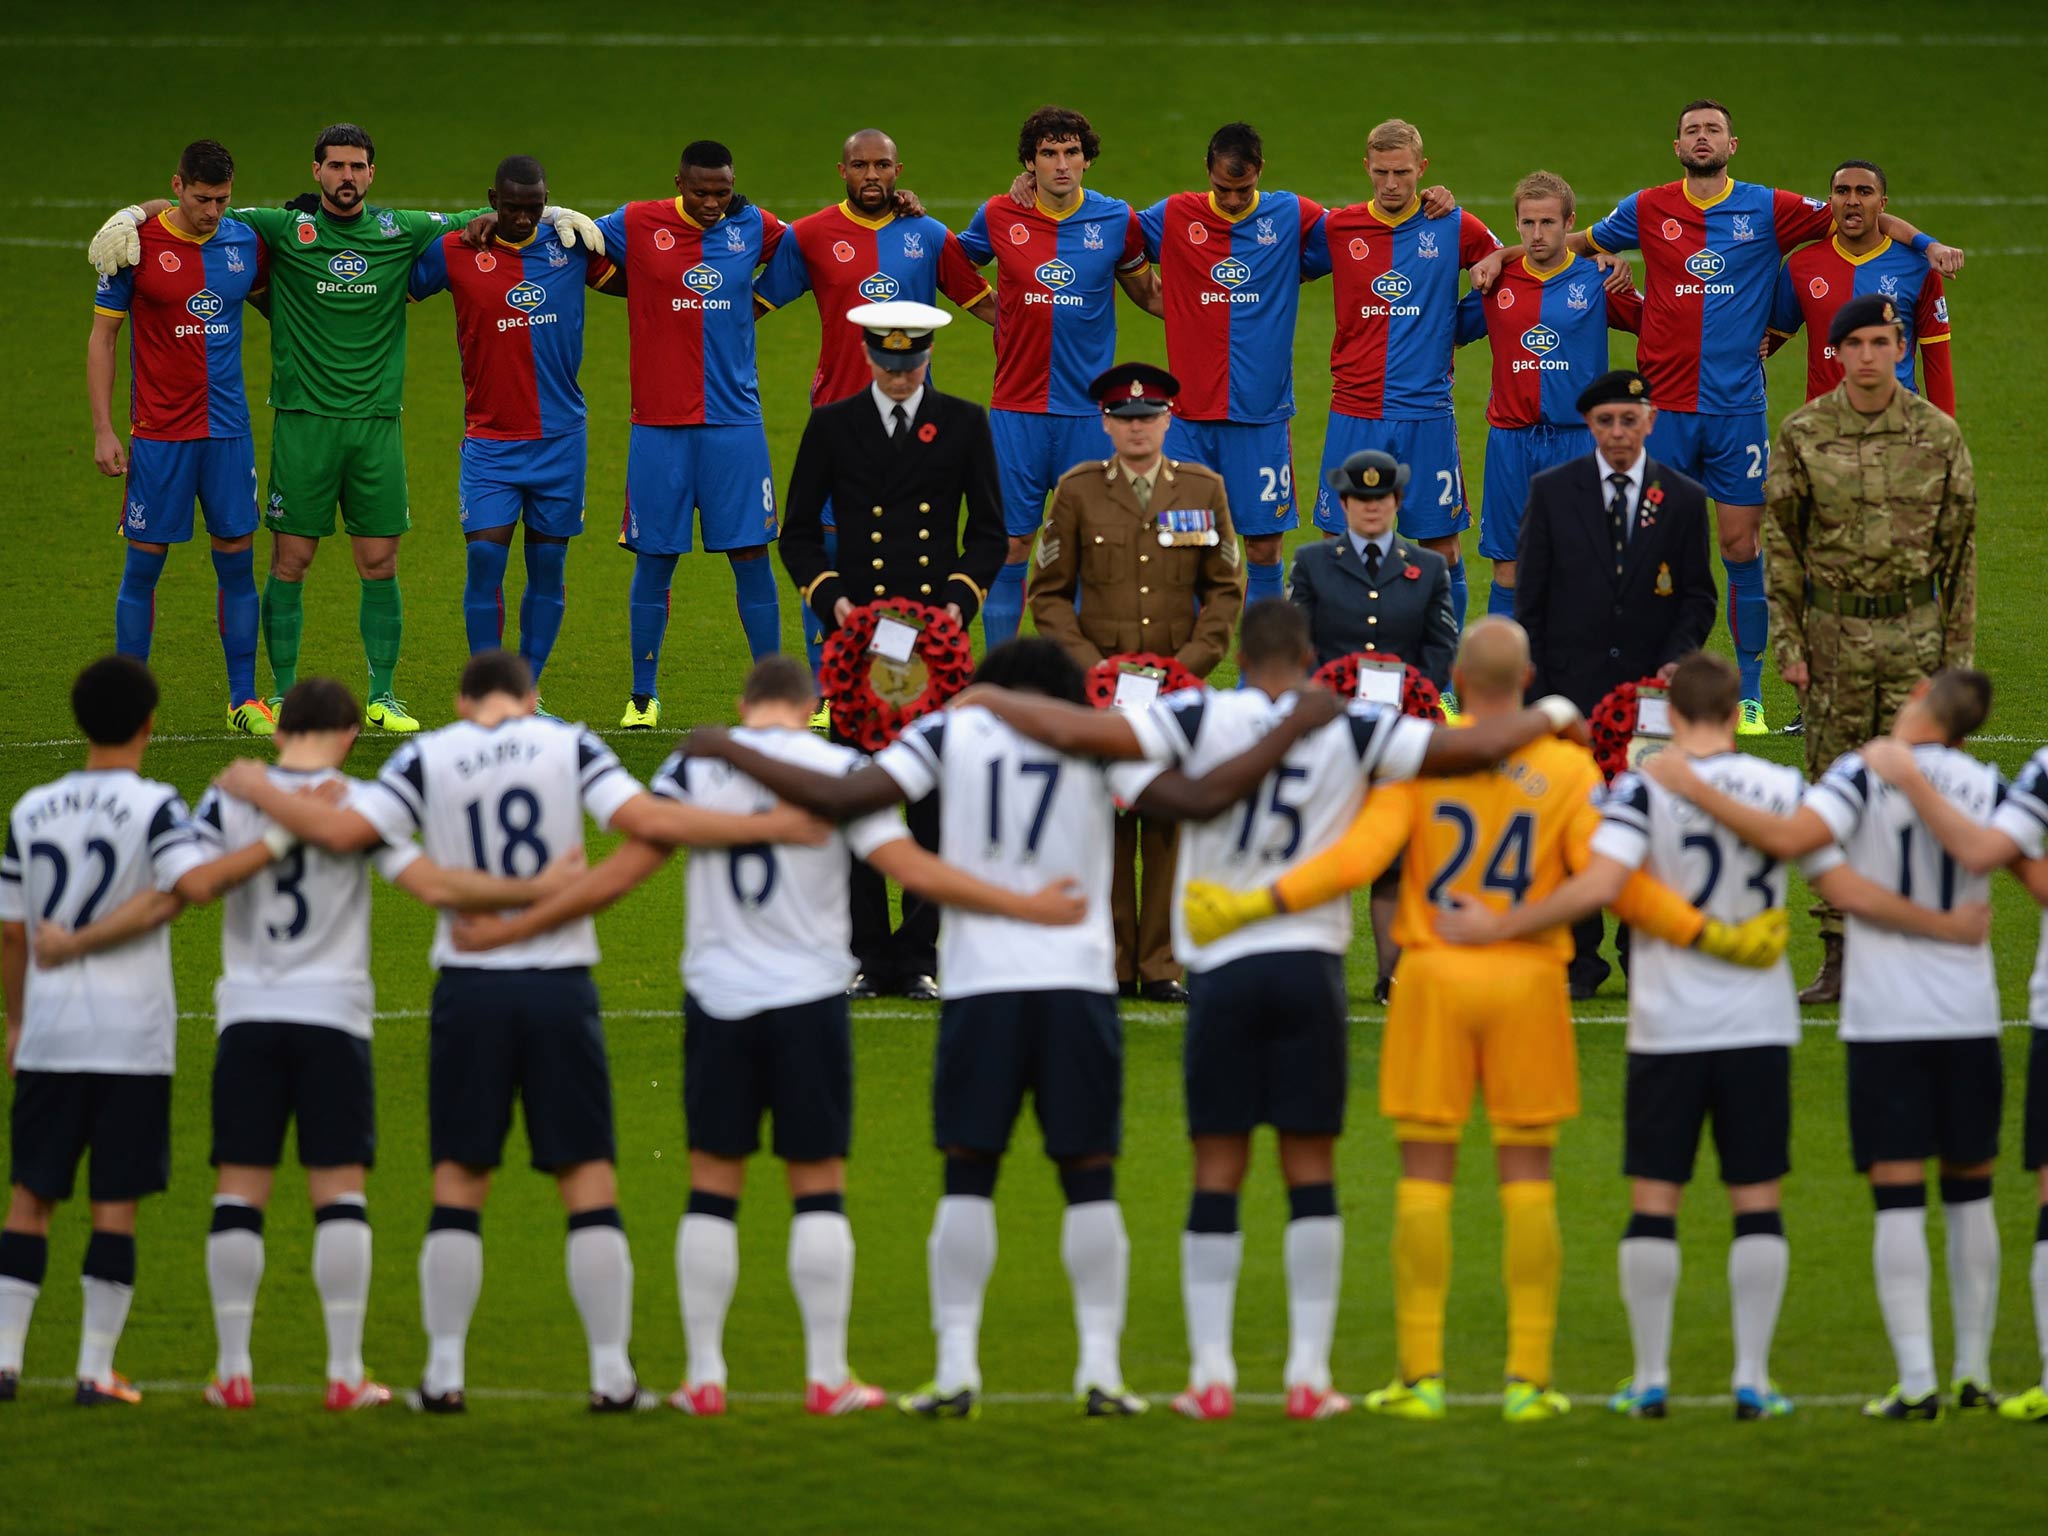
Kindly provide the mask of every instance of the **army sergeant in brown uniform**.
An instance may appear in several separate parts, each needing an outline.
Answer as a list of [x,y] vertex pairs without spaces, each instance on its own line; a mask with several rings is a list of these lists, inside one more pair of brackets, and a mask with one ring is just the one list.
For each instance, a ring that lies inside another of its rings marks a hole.
[[[1101,404],[1116,457],[1075,466],[1059,480],[1040,536],[1029,583],[1029,606],[1038,633],[1060,643],[1085,669],[1109,655],[1146,652],[1173,657],[1198,677],[1206,677],[1224,657],[1244,600],[1245,576],[1221,477],[1208,468],[1164,458],[1162,449],[1178,381],[1160,367],[1128,362],[1099,375],[1089,392]],[[1119,980],[1149,1000],[1183,1002],[1187,998],[1171,948],[1171,910],[1177,830],[1175,824],[1127,816],[1118,818],[1113,906]],[[1133,869],[1142,859],[1142,895]]]

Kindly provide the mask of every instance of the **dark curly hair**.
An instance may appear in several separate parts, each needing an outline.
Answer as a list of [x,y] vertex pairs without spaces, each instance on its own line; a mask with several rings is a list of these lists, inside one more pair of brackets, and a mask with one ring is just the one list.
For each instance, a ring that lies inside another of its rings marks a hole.
[[1033,164],[1036,151],[1042,143],[1078,139],[1085,159],[1091,163],[1100,156],[1100,140],[1086,117],[1078,112],[1053,105],[1045,105],[1026,119],[1020,131],[1018,146],[1018,160],[1027,168]]

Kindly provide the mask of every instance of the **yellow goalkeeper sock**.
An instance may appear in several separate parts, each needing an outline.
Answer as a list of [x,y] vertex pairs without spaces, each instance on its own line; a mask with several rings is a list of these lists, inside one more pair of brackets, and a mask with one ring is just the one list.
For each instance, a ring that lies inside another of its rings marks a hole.
[[1554,1181],[1513,1181],[1499,1187],[1504,1223],[1503,1268],[1508,1307],[1507,1375],[1544,1386],[1550,1385],[1562,1262],[1561,1242]]
[[1443,1341],[1451,1258],[1452,1184],[1404,1178],[1397,1182],[1393,1248],[1398,1349],[1402,1379],[1409,1382],[1443,1373]]

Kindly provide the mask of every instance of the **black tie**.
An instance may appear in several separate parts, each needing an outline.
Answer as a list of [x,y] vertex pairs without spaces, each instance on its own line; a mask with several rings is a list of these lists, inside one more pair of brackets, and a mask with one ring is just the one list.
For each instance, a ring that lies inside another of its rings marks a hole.
[[1608,509],[1616,563],[1616,575],[1622,574],[1623,555],[1629,535],[1628,521],[1630,476],[1622,472],[1614,472],[1608,476],[1609,483],[1615,488]]
[[901,443],[908,426],[908,418],[903,404],[899,402],[893,406],[891,413],[891,429],[890,434],[892,441]]
[[1361,553],[1365,566],[1365,572],[1369,583],[1377,583],[1381,557],[1380,548],[1376,542],[1368,542]]

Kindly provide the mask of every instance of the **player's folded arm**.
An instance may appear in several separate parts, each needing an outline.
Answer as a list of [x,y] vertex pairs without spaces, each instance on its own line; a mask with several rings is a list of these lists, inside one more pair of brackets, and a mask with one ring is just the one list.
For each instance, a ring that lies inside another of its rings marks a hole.
[[1431,733],[1422,757],[1421,772],[1427,776],[1456,777],[1487,770],[1517,749],[1555,733],[1557,722],[1540,707],[1533,706],[1513,713],[1476,721],[1458,728],[1438,728]]
[[1022,693],[983,684],[955,704],[983,707],[1016,731],[1065,755],[1109,761],[1129,761],[1160,755],[1148,750],[1133,717],[1118,710],[1100,710],[1034,694]]
[[[488,944],[465,943],[466,935],[478,931],[459,922],[455,930],[458,949],[490,948],[531,939],[610,906],[662,868],[674,849],[629,836],[612,854],[565,885],[515,914],[484,919],[481,925],[488,934]],[[426,862],[423,858],[407,869],[407,875]]]
[[1174,767],[1153,776],[1134,800],[1135,807],[1141,814],[1191,821],[1210,821],[1256,793],[1265,779],[1279,767],[1287,752],[1305,735],[1332,721],[1343,712],[1343,703],[1323,689],[1302,692],[1295,708],[1276,722],[1266,735],[1248,749],[1196,776]]
[[1807,879],[1812,888],[1839,911],[1865,922],[1920,937],[1947,942],[1972,942],[1969,914],[1962,908],[1947,911],[1923,906],[1859,874],[1846,863],[1823,859]]
[[722,730],[698,730],[689,737],[689,755],[721,759],[780,798],[831,821],[842,822],[903,802],[904,791],[890,774],[870,763],[842,776],[822,773],[774,758],[735,741]]
[[610,816],[609,827],[639,840],[668,847],[727,847],[749,843],[784,841],[792,827],[792,819],[780,809],[766,813],[742,813],[719,811],[681,802],[645,791],[625,800]]

